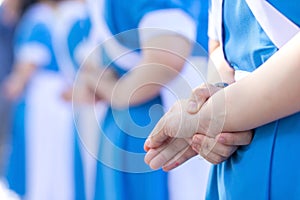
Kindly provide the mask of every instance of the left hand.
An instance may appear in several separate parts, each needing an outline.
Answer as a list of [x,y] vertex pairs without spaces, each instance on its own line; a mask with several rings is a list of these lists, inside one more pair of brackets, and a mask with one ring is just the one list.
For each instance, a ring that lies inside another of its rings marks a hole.
[[16,74],[13,73],[4,81],[3,86],[4,93],[6,97],[6,98],[13,101],[19,98],[24,90],[26,86],[26,84],[22,77]]
[[170,110],[162,117],[153,130],[148,138],[146,145],[145,143],[146,148],[157,148],[173,138],[191,138],[195,134],[200,132],[203,133],[206,131],[199,131],[199,130],[203,124],[200,124],[200,119],[197,114],[201,107],[207,100],[208,98],[220,89],[214,86],[210,85],[202,85],[196,89],[193,93],[192,97],[188,100],[183,100],[176,102]]
[[145,157],[145,163],[146,163],[153,169],[157,169],[161,167],[164,169],[162,170],[168,171],[180,165],[192,157],[193,157],[198,154],[193,150],[191,145],[190,145],[192,140],[191,138],[187,139],[181,138],[175,138],[159,147],[160,148],[152,149],[144,149],[148,152],[147,153]]
[[168,171],[178,166],[198,153],[206,158],[210,162],[214,164],[220,163],[230,157],[236,150],[239,145],[245,145],[251,143],[252,135],[251,131],[238,133],[222,133],[214,137],[210,137],[203,134],[198,134],[194,136],[192,142],[191,141],[192,136],[196,133],[199,132],[197,127],[199,123],[197,114],[192,114],[198,112],[203,104],[211,95],[221,89],[210,85],[205,87],[201,86],[194,91],[193,95],[189,101],[184,100],[176,103],[172,108],[158,123],[145,143],[144,149],[148,152],[145,157],[145,162],[150,165],[151,168],[156,169],[162,166],[164,170]]
[[106,69],[91,67],[85,67],[80,73],[79,78],[81,78],[83,84],[85,84],[90,91],[93,91],[94,95],[98,98],[103,100],[110,101],[111,94],[118,80],[118,79],[113,69],[107,68]]
[[219,134],[214,138],[209,137],[201,134],[197,134],[193,136],[192,147],[195,152],[196,152],[209,162],[213,164],[218,164],[226,160],[237,150],[239,146],[247,145],[251,142],[253,135],[252,131],[243,131],[245,132],[231,133],[221,133]]
[[208,136],[201,134],[197,134],[191,139],[176,138],[169,142],[156,149],[144,149],[148,151],[145,157],[145,162],[153,169],[157,169],[162,167],[164,171],[168,171],[174,169],[188,160],[198,154],[200,155],[209,162],[213,164],[218,164],[226,160],[236,151],[238,147],[243,145],[247,145],[251,142],[253,134],[251,131],[244,131],[246,132],[234,133],[220,133],[216,138],[212,138]]
[[[212,88],[217,92],[217,88],[210,86],[203,86],[199,88],[195,91],[196,95],[193,95],[190,101],[186,100],[178,101],[162,118],[158,123],[154,129],[145,143],[144,147],[146,151],[149,151],[145,157],[145,162],[150,165],[151,168],[156,169],[162,166],[164,170],[169,170],[181,164],[190,158],[197,154],[190,145],[192,136],[198,132],[198,116],[192,113],[192,111],[196,113],[211,95]],[[188,109],[191,112],[187,112]]]

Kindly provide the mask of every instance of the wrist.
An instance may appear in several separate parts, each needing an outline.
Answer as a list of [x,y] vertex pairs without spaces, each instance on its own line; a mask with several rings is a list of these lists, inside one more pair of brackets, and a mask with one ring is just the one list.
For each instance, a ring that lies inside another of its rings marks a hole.
[[221,97],[222,93],[224,92],[220,92],[209,99],[201,108],[197,115],[198,117],[198,131],[199,133],[203,133],[209,136],[214,137],[220,133],[222,132],[225,120],[225,113],[226,115],[225,108],[225,101],[224,97]]
[[228,86],[229,86],[229,84],[225,82],[218,82],[213,85],[219,88],[224,88]]

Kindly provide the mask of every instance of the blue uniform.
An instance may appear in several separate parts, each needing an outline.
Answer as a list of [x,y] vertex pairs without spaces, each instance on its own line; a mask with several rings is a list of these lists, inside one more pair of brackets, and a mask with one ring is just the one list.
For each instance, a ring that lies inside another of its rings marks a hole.
[[[116,109],[109,107],[105,117],[101,125],[101,130],[100,147],[98,156],[100,163],[98,161],[95,194],[95,200],[138,200],[143,199],[147,200],[154,199],[163,200],[168,199],[168,189],[167,174],[160,170],[153,172],[144,162],[144,154],[143,145],[146,138],[154,127],[157,122],[163,114],[162,99],[158,96],[139,105],[123,109]],[[139,24],[145,15],[154,11],[165,9],[180,9],[189,14],[194,13],[190,10],[197,7],[193,6],[196,1],[182,1],[160,0],[151,1],[147,0],[132,1],[112,0],[105,0],[105,19],[109,29],[112,34],[118,34],[133,29],[139,28]],[[138,32],[131,31],[130,34],[121,34],[116,37],[119,43],[128,48],[133,49],[138,53],[140,48]],[[106,57],[105,61],[115,70],[120,77],[127,73],[127,70],[119,66],[117,62],[112,62],[111,58]],[[104,56],[106,54],[104,49]]]
[[[298,142],[300,138],[300,113],[295,114],[281,119],[257,128],[254,131],[254,137],[250,145],[239,148],[237,152],[229,159],[221,164],[214,166],[212,170],[210,183],[208,188],[207,199],[265,199],[279,200],[282,199],[299,199],[300,193],[299,183],[300,179],[298,152],[300,152]],[[252,72],[273,55],[278,50],[261,27],[251,12],[245,0],[224,0],[223,5],[223,39],[225,56],[230,65],[237,70],[242,70]],[[269,0],[272,5],[296,24],[300,26],[300,16],[299,9],[300,1],[291,1]]]
[[[0,85],[2,85],[12,68],[13,62],[13,36],[15,29],[16,21],[12,21],[8,22],[5,20],[4,13],[5,9],[3,5],[0,8],[0,65]],[[12,105],[5,97],[4,95],[1,95],[0,98],[0,146],[4,146],[9,142],[7,137],[11,132]],[[1,177],[3,174],[3,168],[4,168],[3,164],[6,164],[6,155],[2,153],[1,155],[1,164],[0,168],[1,172]],[[6,148],[4,152],[8,152]]]
[[[25,195],[26,191],[26,185],[25,187],[26,177],[26,166],[25,168],[26,163],[25,154],[26,154],[25,141],[25,112],[26,108],[25,97],[22,97],[16,107],[14,115],[15,115],[13,122],[13,131],[12,152],[9,165],[7,177],[10,187],[20,195]],[[17,52],[23,45],[29,43],[34,42],[45,44],[51,44],[51,39],[49,33],[48,27],[44,24],[37,21],[31,17],[31,13],[36,13],[34,12],[29,12],[24,15],[20,22],[15,38],[15,48]],[[53,71],[58,71],[57,65],[47,63],[46,68]],[[53,50],[50,45],[51,50],[47,54],[52,51],[52,55],[54,58]],[[50,59],[54,62],[55,62],[55,59]]]
[[[16,60],[21,63],[30,63],[36,65],[37,69],[16,109],[13,127],[13,145],[9,168],[7,177],[10,187],[20,195],[30,199],[84,199],[83,186],[76,184],[83,182],[81,165],[76,165],[77,158],[73,158],[74,151],[78,151],[77,143],[74,142],[74,137],[72,129],[72,117],[70,108],[61,98],[65,83],[58,64],[55,52],[55,46],[53,34],[54,30],[55,18],[51,9],[44,4],[35,4],[23,16],[17,30],[15,42]],[[79,169],[72,170],[75,164]]]
[[[73,19],[69,25],[67,35],[62,38],[62,39],[67,41],[63,41],[67,46],[66,50],[65,55],[62,59],[67,59],[70,63],[70,67],[72,67],[73,73],[65,74],[68,76],[76,75],[77,70],[78,71],[82,64],[76,56],[76,52],[82,43],[86,42],[90,35],[91,27],[92,26],[90,18],[87,14],[80,16],[73,15]],[[78,176],[78,174],[81,174],[84,172],[85,164],[82,159],[84,152],[82,151],[80,137],[76,127],[74,127],[75,135],[75,158],[74,162],[75,166],[75,174],[78,180],[75,182],[75,186],[77,193],[76,200],[82,200],[87,199],[89,190],[82,190],[83,188],[91,190],[85,186],[88,185],[87,181],[90,181],[85,178],[86,174],[83,174],[85,176]],[[73,108],[73,113],[77,115],[79,114],[75,108]],[[87,12],[87,10],[82,8],[81,12]],[[72,80],[76,77],[68,77]],[[68,73],[68,70],[64,72]],[[76,120],[77,124],[77,117]],[[86,133],[81,133],[84,134]],[[85,169],[88,170],[90,169]]]

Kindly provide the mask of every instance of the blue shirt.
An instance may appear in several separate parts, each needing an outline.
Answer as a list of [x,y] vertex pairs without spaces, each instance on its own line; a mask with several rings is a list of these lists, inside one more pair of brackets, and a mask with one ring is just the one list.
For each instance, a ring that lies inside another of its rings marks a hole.
[[[240,1],[232,0],[225,0],[223,5],[224,9],[223,16],[223,34],[225,57],[233,68],[248,71],[253,71],[273,55],[278,50],[263,30],[259,23],[254,18],[253,14],[244,0]],[[298,25],[300,24],[300,15],[299,8],[300,0],[290,1],[271,0],[270,3],[281,12]],[[239,23],[237,23],[237,19],[239,19]],[[260,38],[258,42],[257,38]],[[234,6],[233,4],[238,4]]]
[[0,7],[0,82],[6,77],[11,70],[13,63],[13,38],[15,27],[15,23],[7,24],[8,23],[4,21],[3,13],[3,9],[4,8]]
[[[52,30],[54,23],[53,24],[54,14],[51,8],[45,5],[41,4],[37,4],[32,6],[29,10],[25,12],[18,26],[16,34],[15,45],[15,52],[18,54],[20,50],[25,46],[35,45],[37,44],[44,49],[39,49],[40,51],[44,50],[50,60],[43,62],[43,66],[37,66],[41,68],[40,69],[53,71],[57,71],[59,70],[57,62],[55,56],[53,46]],[[38,63],[33,63],[36,64]]]

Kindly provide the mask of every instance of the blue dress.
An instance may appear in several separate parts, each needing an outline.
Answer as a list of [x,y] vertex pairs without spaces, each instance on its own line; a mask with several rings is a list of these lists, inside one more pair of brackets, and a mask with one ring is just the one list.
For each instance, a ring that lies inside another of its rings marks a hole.
[[[212,170],[206,199],[233,199],[231,200],[248,199],[270,199],[274,200],[289,199],[299,199],[300,193],[300,176],[298,155],[300,151],[298,142],[300,138],[300,112],[254,129],[254,137],[250,145],[239,148],[237,152],[229,159],[221,164],[213,166]],[[249,72],[253,71],[273,55],[278,50],[268,37],[252,14],[249,8],[244,0],[224,0],[223,7],[223,38],[225,55],[227,60],[234,69],[244,70]],[[269,2],[282,13],[299,26],[300,24],[300,16],[299,9],[300,1],[290,1],[270,0]]]
[[[159,95],[154,98],[137,106],[133,106],[123,109],[116,109],[109,107],[105,117],[101,125],[101,134],[98,159],[95,194],[94,200],[151,200],[155,199],[160,200],[164,200],[168,199],[168,186],[167,173],[160,170],[156,171],[152,171],[144,162],[144,154],[143,145],[146,138],[154,127],[157,122],[163,114],[162,101]],[[194,1],[185,1],[157,0],[153,1],[141,0],[124,1],[120,0],[105,0],[105,17],[108,26],[112,34],[116,34],[133,29],[138,28],[139,23],[145,14],[156,10],[172,8],[178,8],[188,13],[193,13],[189,10],[196,7],[192,7]],[[140,49],[137,31],[132,34],[118,35],[117,39],[122,45],[132,49]],[[110,58],[104,56],[106,64],[110,65],[117,73],[121,78],[127,71],[116,63],[112,62]],[[104,55],[108,55],[104,50]],[[139,54],[139,50],[135,51]]]
[[[61,97],[61,91],[59,88],[63,85],[64,79],[58,66],[57,59],[55,54],[53,38],[53,27],[51,23],[55,21],[49,8],[42,4],[35,4],[23,16],[18,26],[15,38],[15,47],[17,59],[20,61],[30,62],[38,66],[36,74],[33,77],[35,84],[36,78],[41,79],[46,78],[49,84],[44,84],[42,80],[40,87],[42,88],[46,85],[56,84],[59,86],[50,87],[48,92],[52,94],[48,100],[46,95],[40,103],[47,106],[39,108],[44,112],[43,116],[52,116],[53,121],[63,119],[69,119],[68,107],[65,106],[64,103],[60,104],[61,111],[55,110],[49,112],[46,107],[51,107],[53,102],[55,102]],[[21,197],[28,197],[29,190],[35,190],[35,188],[28,188],[28,178],[34,174],[28,174],[29,167],[29,163],[27,155],[29,146],[33,135],[28,130],[28,122],[33,120],[29,114],[32,110],[32,106],[35,107],[39,105],[30,104],[32,99],[30,96],[36,88],[32,89],[32,83],[29,83],[27,89],[17,105],[15,110],[13,123],[12,150],[8,167],[7,178],[10,188],[17,192]],[[74,193],[69,195],[76,199],[81,200],[85,199],[83,185],[79,184],[83,182],[82,168],[78,152],[78,145],[72,134],[66,133],[71,140],[65,140],[60,137],[55,138],[56,130],[61,131],[55,127],[50,127],[50,130],[41,131],[38,135],[45,138],[40,141],[46,148],[41,149],[47,154],[49,149],[53,156],[51,157],[60,157],[56,153],[62,154],[66,152],[55,152],[56,149],[64,148],[65,151],[71,154],[69,159],[59,163],[52,163],[53,160],[46,161],[55,171],[57,165],[59,167],[70,161],[69,165],[73,168],[68,170],[70,171],[71,183],[75,185],[72,191],[64,191]],[[48,199],[60,199],[53,193],[62,194],[60,191],[52,191],[50,186],[49,190],[40,192],[46,194]],[[59,180],[65,176],[52,178],[57,180],[57,185],[59,185]],[[46,130],[53,122],[45,123]],[[48,138],[56,140],[56,143],[50,143],[53,141],[47,141]],[[30,56],[34,54],[39,54],[39,57]],[[46,179],[42,184],[46,183],[50,180]],[[41,125],[38,120],[35,125]],[[72,187],[72,184],[62,188]],[[49,99],[57,99],[49,102]],[[71,123],[65,125],[71,127]],[[48,172],[51,177],[52,172]],[[67,131],[70,129],[62,129]],[[31,54],[28,54],[28,49]]]
[[[0,7],[0,63],[1,67],[0,68],[0,85],[2,85],[5,80],[12,69],[13,61],[13,36],[15,28],[17,21],[11,21],[8,23],[4,16],[5,12],[3,11],[6,10],[2,4]],[[4,147],[2,146],[9,144],[11,141],[7,139],[10,137],[11,130],[12,112],[12,107],[11,103],[5,97],[5,95],[0,95],[0,141],[0,146]],[[1,172],[0,176],[3,176],[3,171],[5,171],[6,160],[7,156],[7,148],[5,148],[4,153],[1,153],[1,164],[0,168]],[[2,93],[2,88],[0,90]]]
[[[10,188],[16,192],[21,196],[24,196],[26,192],[26,147],[25,136],[26,138],[25,129],[25,121],[26,103],[25,98],[23,95],[16,106],[14,114],[12,134],[12,150],[11,155],[9,161],[7,173],[7,178]],[[17,49],[24,44],[32,42],[40,42],[44,44],[51,44],[47,28],[45,25],[37,23],[30,17],[33,12],[29,12],[24,15],[19,24],[15,38],[15,49]],[[58,72],[58,68],[52,63],[44,67]],[[32,30],[35,29],[35,31]]]
[[[79,46],[83,43],[89,38],[90,33],[92,24],[90,19],[88,15],[84,16],[75,16],[69,25],[67,35],[61,38],[67,40],[63,42],[67,45],[65,55],[62,59],[68,59],[71,68],[72,73],[65,75],[70,76],[75,75],[79,70],[82,63],[76,58],[76,50],[81,47]],[[75,184],[76,194],[76,200],[83,200],[87,199],[88,191],[83,189],[91,189],[86,187],[87,183],[84,174],[84,164],[82,157],[83,152],[81,147],[80,135],[76,127],[74,125],[75,141],[75,150],[74,154],[75,156],[74,161],[75,171],[74,169],[76,180]],[[76,126],[77,121],[76,114],[76,108],[73,107],[73,114],[75,114],[75,118],[74,121]],[[68,79],[74,80],[76,77],[69,77]],[[64,73],[68,73],[67,69]]]

